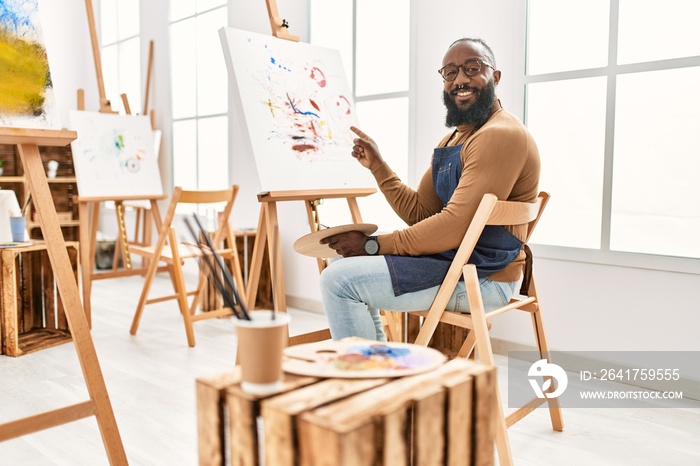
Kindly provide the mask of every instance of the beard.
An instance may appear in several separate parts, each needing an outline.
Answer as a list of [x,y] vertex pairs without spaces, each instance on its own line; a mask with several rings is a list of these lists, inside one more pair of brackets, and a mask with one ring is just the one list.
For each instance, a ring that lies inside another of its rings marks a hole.
[[[495,84],[491,79],[485,87],[480,90],[477,98],[472,105],[465,109],[461,109],[456,105],[451,96],[447,91],[443,91],[443,102],[447,110],[445,121],[445,126],[449,127],[453,127],[467,124],[475,126],[481,126],[487,121],[494,103],[495,95]],[[464,85],[463,88],[476,90]]]

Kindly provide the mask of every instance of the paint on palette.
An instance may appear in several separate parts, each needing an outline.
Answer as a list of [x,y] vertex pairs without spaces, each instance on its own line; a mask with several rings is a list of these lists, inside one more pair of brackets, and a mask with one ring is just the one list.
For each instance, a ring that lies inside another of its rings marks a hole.
[[38,0],[0,0],[0,125],[4,126],[42,128],[56,128],[60,126],[54,100],[53,87],[47,54],[39,21]]
[[414,352],[407,347],[393,347],[382,344],[374,344],[372,345],[361,345],[349,347],[344,353],[333,357],[331,361],[335,369],[349,371],[362,371],[393,370],[402,371],[411,370],[427,366],[434,362],[434,358],[429,354],[422,352]]

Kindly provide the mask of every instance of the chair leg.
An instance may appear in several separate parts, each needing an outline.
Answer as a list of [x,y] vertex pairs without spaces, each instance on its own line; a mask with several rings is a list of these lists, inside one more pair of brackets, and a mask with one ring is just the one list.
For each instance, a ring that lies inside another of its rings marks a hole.
[[[478,278],[475,266],[468,264],[463,269],[466,288],[473,324],[473,330],[469,333],[474,333],[480,362],[491,366],[495,365],[483,304],[480,291]],[[513,462],[507,432],[507,427],[502,403],[497,383],[494,409],[496,418],[496,437],[495,441],[499,459],[501,466],[512,466]]]
[[[197,308],[200,304],[201,296],[206,285],[208,276],[204,272],[200,267],[200,271],[198,274],[198,282],[197,287],[192,300],[189,306],[189,313],[191,316],[195,315]],[[208,260],[207,257],[202,256],[199,260]],[[214,280],[214,278],[212,277],[209,279]],[[201,263],[201,267],[205,266]],[[210,309],[208,310],[212,311],[215,309]]]
[[457,355],[459,357],[465,358],[469,358],[473,353],[476,343],[476,339],[475,332],[472,328],[467,335],[467,337],[464,342]]
[[151,257],[142,291],[134,316],[130,330],[131,335],[136,335],[140,321],[153,280],[157,272],[162,250],[165,244],[165,235],[162,235],[155,246],[153,256]]
[[[533,329],[537,346],[541,357],[546,359],[551,362],[548,345],[539,303],[540,303],[537,292],[535,278],[532,276],[527,294],[536,298],[537,307],[535,311],[531,313]],[[564,425],[560,404],[558,398],[548,398],[549,411],[553,430],[558,431],[563,431]]]
[[[549,351],[540,311],[538,310],[532,313],[532,319],[533,327],[538,348],[541,356],[551,362],[549,355]],[[563,416],[558,398],[548,398],[549,412],[553,430],[558,431],[563,431],[564,427]]]
[[130,330],[130,335],[136,335],[149,293],[157,269],[158,259],[152,260],[147,273],[142,290],[132,322]]
[[403,342],[401,319],[403,317],[403,313],[394,312],[390,311],[380,310],[381,315],[388,341],[393,342]]
[[182,261],[178,252],[178,243],[174,228],[171,227],[169,233],[169,241],[171,245],[172,255],[173,260],[172,275],[174,285],[180,310],[183,317],[188,344],[191,348],[195,346],[195,340],[189,306],[187,298],[187,293],[184,276],[182,269]]

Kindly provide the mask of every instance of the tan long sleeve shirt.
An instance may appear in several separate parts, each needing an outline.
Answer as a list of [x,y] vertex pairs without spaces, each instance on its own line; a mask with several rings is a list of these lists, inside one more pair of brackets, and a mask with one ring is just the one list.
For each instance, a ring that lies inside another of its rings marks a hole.
[[[416,190],[405,185],[385,162],[372,171],[380,189],[396,213],[410,226],[392,233],[378,236],[381,254],[420,256],[442,252],[458,247],[485,193],[492,193],[502,200],[534,202],[538,194],[540,163],[538,150],[530,133],[519,119],[500,107],[476,132],[472,126],[459,126],[455,134],[451,133],[440,142],[439,147],[443,147],[464,144],[461,150],[462,172],[458,185],[445,208],[433,187],[431,167],[425,172]],[[497,281],[515,281],[519,279],[524,259],[522,253],[503,270],[488,277]],[[509,228],[519,238],[524,241],[525,227]]]

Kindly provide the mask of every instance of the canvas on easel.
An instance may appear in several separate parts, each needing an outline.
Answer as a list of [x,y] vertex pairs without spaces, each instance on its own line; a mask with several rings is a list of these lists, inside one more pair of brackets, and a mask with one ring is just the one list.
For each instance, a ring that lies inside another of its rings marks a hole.
[[71,128],[78,133],[78,138],[71,144],[78,188],[81,198],[120,198],[134,196],[158,196],[164,194],[154,146],[154,133],[148,116],[124,116],[103,113],[82,111],[70,111]]
[[[286,311],[286,303],[280,232],[276,207],[282,202],[300,201],[304,202],[311,231],[317,231],[320,227],[317,207],[323,199],[346,199],[354,223],[363,223],[356,199],[377,192],[372,175],[351,157],[354,135],[349,128],[357,124],[352,94],[347,84],[339,52],[300,42],[286,30],[286,21],[280,19],[274,0],[266,0],[273,36],[269,36],[230,28],[222,28],[219,32],[231,81],[230,89],[236,105],[242,108],[262,192],[258,196],[261,207],[246,293],[248,303],[255,303],[264,253],[267,249],[272,280],[273,306],[276,311]],[[290,345],[331,338],[328,329],[292,337]],[[327,264],[324,259],[317,258],[320,272]]]
[[0,126],[10,127],[58,129],[60,124],[55,102],[49,64],[39,20],[38,0],[0,0]]
[[239,97],[244,114],[262,191],[356,188],[375,187],[372,176],[350,156],[355,135],[349,130],[357,121],[352,94],[346,81],[339,51],[232,28],[221,28],[220,35],[230,75],[235,77],[234,96]]

